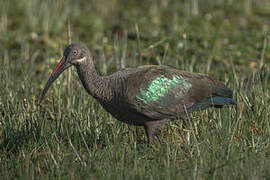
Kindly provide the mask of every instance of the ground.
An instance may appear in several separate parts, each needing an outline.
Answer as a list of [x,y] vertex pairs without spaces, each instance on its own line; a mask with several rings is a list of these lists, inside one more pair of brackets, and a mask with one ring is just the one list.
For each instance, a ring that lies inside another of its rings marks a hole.
[[[166,0],[141,0],[133,1],[117,0],[81,1],[3,0],[0,7],[0,162],[0,176],[6,179],[53,179],[75,178],[86,179],[221,179],[270,179],[270,107],[270,45],[270,2],[266,0],[207,0],[203,1],[193,0],[172,1]],[[237,108],[210,109],[192,114],[191,121],[178,120],[164,127],[159,134],[159,140],[148,146],[143,128],[127,125],[114,119],[91,97],[86,93],[78,79],[75,69],[72,70],[71,83],[67,83],[67,72],[63,74],[51,88],[40,107],[38,102],[41,92],[53,69],[61,58],[64,48],[68,44],[67,31],[69,21],[72,42],[84,42],[91,50],[100,73],[105,75],[122,68],[148,64],[161,64],[170,65],[183,70],[208,74],[224,82],[231,89],[238,104]]]

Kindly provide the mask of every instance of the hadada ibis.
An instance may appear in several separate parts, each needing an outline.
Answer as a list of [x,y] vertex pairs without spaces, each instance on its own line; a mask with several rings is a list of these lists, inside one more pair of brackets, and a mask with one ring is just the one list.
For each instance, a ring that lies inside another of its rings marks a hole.
[[175,68],[163,65],[147,65],[136,68],[127,68],[106,76],[102,76],[96,71],[92,56],[87,46],[81,43],[75,43],[68,46],[64,52],[63,57],[52,73],[42,93],[41,100],[43,99],[49,87],[59,76],[63,71],[73,65],[76,67],[78,75],[86,91],[100,103],[104,109],[117,119],[128,124],[144,127],[148,138],[149,143],[152,139],[156,130],[171,120],[189,118],[188,114],[192,112],[205,109],[209,107],[221,108],[225,105],[236,105],[236,103],[232,98],[232,91],[222,83],[206,75],[181,71]]

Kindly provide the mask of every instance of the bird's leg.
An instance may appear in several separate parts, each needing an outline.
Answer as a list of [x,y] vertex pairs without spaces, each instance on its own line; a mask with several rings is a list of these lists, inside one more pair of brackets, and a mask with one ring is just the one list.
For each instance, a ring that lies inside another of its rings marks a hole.
[[150,126],[145,125],[144,127],[148,140],[148,144],[150,144],[153,138],[154,133],[155,129]]
[[144,126],[147,136],[148,140],[149,145],[150,144],[155,136],[155,134],[156,130],[163,126],[165,124],[169,122],[169,119],[162,119],[164,120],[154,121],[150,121],[146,122]]

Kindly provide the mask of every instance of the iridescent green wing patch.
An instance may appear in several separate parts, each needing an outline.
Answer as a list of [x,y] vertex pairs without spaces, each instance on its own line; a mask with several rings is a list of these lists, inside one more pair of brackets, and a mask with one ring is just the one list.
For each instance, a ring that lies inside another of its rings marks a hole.
[[190,88],[192,87],[191,83],[187,82],[183,77],[175,75],[170,79],[166,77],[163,75],[161,75],[148,84],[148,86],[144,88],[140,88],[136,95],[136,98],[138,102],[142,105],[147,107],[156,102],[158,102],[160,107],[169,105],[174,103],[177,99],[181,99]]

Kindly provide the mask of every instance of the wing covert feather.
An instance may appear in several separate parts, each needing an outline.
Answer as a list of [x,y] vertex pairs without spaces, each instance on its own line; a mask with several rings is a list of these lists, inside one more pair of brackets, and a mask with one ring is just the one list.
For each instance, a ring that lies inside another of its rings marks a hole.
[[140,71],[136,72],[136,75],[133,75],[127,78],[128,83],[127,88],[128,103],[139,112],[147,116],[155,119],[172,118],[178,116],[184,116],[185,110],[193,106],[194,104],[202,102],[212,96],[218,96],[231,97],[232,95],[231,91],[220,82],[213,79],[206,75],[180,71],[171,67],[161,66],[147,66],[145,67],[141,67]]

